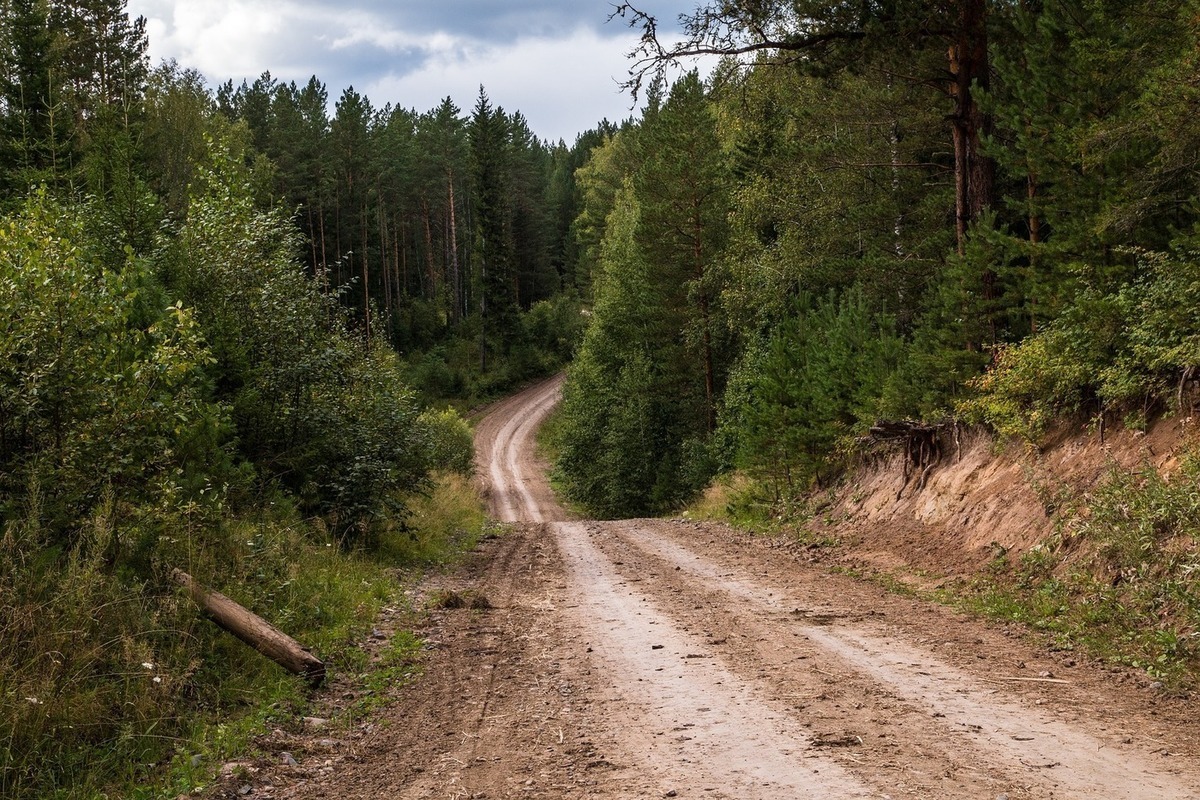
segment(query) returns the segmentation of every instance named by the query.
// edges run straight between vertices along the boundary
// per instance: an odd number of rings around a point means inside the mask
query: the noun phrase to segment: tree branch
[[[622,88],[637,96],[648,75],[660,76],[667,65],[682,59],[713,55],[735,57],[769,51],[799,53],[816,49],[832,43],[863,40],[868,34],[861,28],[823,31],[791,36],[770,35],[760,21],[739,15],[736,6],[725,6],[719,13],[705,7],[690,17],[680,15],[687,35],[685,40],[668,47],[659,39],[657,19],[627,1],[615,6],[608,19],[621,18],[630,28],[643,30],[639,42],[627,55],[635,61],[629,72],[629,79],[621,83]]]

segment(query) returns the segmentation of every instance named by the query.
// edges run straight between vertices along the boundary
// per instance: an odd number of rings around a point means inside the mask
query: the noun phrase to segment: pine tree
[[[505,353],[512,342],[516,329],[517,295],[517,273],[514,261],[514,245],[510,204],[511,184],[508,155],[510,123],[502,109],[493,107],[482,86],[469,125],[475,193],[475,263],[481,323],[480,354],[481,369],[486,372],[490,353]]]
[[[0,7],[0,37],[3,61],[0,67],[0,179],[6,200],[38,183],[51,182],[70,171],[73,159],[71,114],[64,98],[63,76],[54,51],[55,36],[51,26],[50,9],[47,0],[12,0]]]

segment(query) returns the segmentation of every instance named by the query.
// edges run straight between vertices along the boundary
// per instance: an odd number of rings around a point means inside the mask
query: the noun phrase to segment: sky
[[[610,0],[255,0],[127,0],[128,14],[147,18],[150,57],[155,64],[166,58],[202,72],[214,87],[231,78],[237,85],[268,70],[275,79],[303,84],[314,74],[326,85],[332,102],[350,85],[379,108],[388,103],[425,112],[448,96],[467,113],[474,105],[482,84],[493,105],[522,113],[537,137],[569,143],[602,119],[618,122],[634,114],[632,98],[618,88],[632,63],[626,56],[639,35],[619,19],[607,21],[615,6]],[[679,13],[694,10],[697,0],[645,0],[634,5],[659,19],[661,38],[671,38]]]

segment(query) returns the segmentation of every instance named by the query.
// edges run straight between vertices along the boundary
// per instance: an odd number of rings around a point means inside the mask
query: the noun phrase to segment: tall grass
[[[198,519],[157,509],[122,508],[111,500],[102,503],[69,553],[46,547],[38,527],[37,490],[29,494],[31,507],[0,532],[0,798],[89,798],[101,795],[174,796],[204,781],[217,763],[236,754],[264,724],[299,714],[308,696],[303,683],[207,621],[167,577],[176,565],[270,620],[318,653],[333,669],[355,673],[362,668],[360,642],[382,605],[401,601],[394,567],[445,562],[482,536],[485,516],[468,480],[458,475],[439,478],[429,494],[414,501],[410,527],[387,532],[380,551],[345,551],[319,524],[301,519],[292,507],[278,499],[253,517]],[[129,568],[142,549],[151,556],[148,570]]]

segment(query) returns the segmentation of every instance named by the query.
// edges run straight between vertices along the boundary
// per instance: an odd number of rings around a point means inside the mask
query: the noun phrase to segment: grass
[[[1114,465],[1093,493],[1065,510],[1055,535],[1016,559],[1001,553],[985,573],[957,589],[955,599],[968,608],[991,617],[1019,622],[1049,636],[1053,647],[1083,651],[1099,659],[1138,668],[1170,690],[1185,692],[1200,686],[1200,461],[1193,452],[1172,477],[1163,477],[1151,464],[1132,471]]]
[[[823,529],[814,523],[818,515],[825,511],[832,502],[832,495],[828,492],[801,499],[787,500],[775,497],[768,487],[741,472],[735,472],[720,477],[682,513],[685,518],[724,522],[751,533],[787,538],[791,543],[810,549],[822,549],[836,546],[839,542],[832,520],[822,516]]]
[[[454,472],[438,476],[431,491],[409,502],[413,522],[408,528],[395,527],[381,536],[379,556],[382,561],[395,564],[429,566],[447,565],[475,546],[488,530],[488,519],[469,477]]]
[[[424,641],[410,631],[397,631],[390,639],[376,662],[364,670],[360,677],[361,688],[360,695],[350,712],[350,717],[361,718],[387,704],[391,691],[406,684],[419,674]]]
[[[206,621],[166,576],[175,565],[263,616],[323,657],[332,672],[365,684],[367,697],[413,673],[420,644],[412,634],[398,633],[381,660],[371,664],[360,647],[381,607],[405,602],[397,568],[420,569],[451,563],[486,534],[484,513],[468,478],[443,475],[429,494],[410,504],[414,511],[410,527],[385,530],[377,552],[346,552],[319,525],[303,520],[284,502],[268,503],[257,515],[203,520],[155,509],[122,509],[110,503],[93,519],[69,553],[42,547],[36,526],[18,520],[7,524],[0,535],[0,797],[69,800],[117,795],[138,798],[176,797],[210,782],[220,764],[248,751],[256,735],[303,715],[311,700],[303,682]],[[124,568],[143,551],[154,554],[138,570]]]

